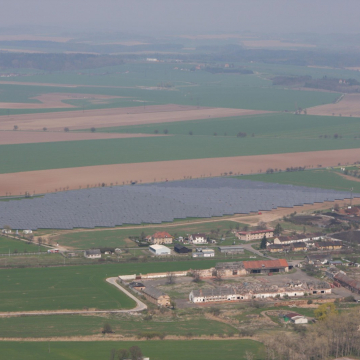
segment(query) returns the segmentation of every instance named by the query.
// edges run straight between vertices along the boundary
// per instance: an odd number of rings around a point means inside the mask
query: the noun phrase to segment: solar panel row
[[[125,224],[158,223],[189,217],[210,217],[270,210],[280,207],[290,207],[318,202],[340,200],[351,196],[348,192],[251,181],[231,178],[212,178],[169,182],[163,183],[76,190],[52,194],[48,194],[41,198],[36,198],[29,200],[15,200],[7,202],[0,202],[0,226],[8,225],[15,229],[25,229],[52,228],[61,229],[107,227],[119,226]],[[360,197],[360,193],[353,196]]]

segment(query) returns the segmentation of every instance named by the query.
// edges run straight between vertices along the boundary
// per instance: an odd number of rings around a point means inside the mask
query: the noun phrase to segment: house
[[[310,265],[313,265],[318,266],[326,264],[331,260],[332,260],[332,256],[331,255],[323,254],[315,254],[313,255],[307,255],[305,259],[305,262]]]
[[[307,251],[307,247],[305,243],[301,242],[296,242],[298,243],[294,243],[290,245],[290,249],[295,252],[302,251]]]
[[[193,253],[192,257],[214,257],[215,255],[215,250],[207,248],[203,248],[205,249],[197,249],[197,251]]]
[[[235,235],[238,239],[246,241],[256,240],[261,239],[265,236],[267,238],[271,238],[274,236],[273,231],[272,229],[268,229],[264,230],[244,231],[235,231]]]
[[[315,243],[316,248],[320,250],[337,250],[342,248],[342,241],[319,241]]]
[[[202,234],[198,233],[199,234],[191,234],[189,237],[189,242],[193,244],[207,244],[207,238],[206,234]]]
[[[221,253],[231,254],[244,253],[244,249],[243,247],[238,245],[233,245],[235,246],[219,246],[219,249]]]
[[[192,249],[188,248],[183,245],[179,244],[177,244],[174,246],[174,250],[176,253],[183,254],[191,253],[192,251]]]
[[[142,291],[147,300],[159,306],[160,307],[169,307],[171,304],[170,300],[170,296],[151,286],[146,286]]]
[[[247,274],[263,273],[284,272],[288,272],[289,270],[289,266],[286,260],[284,259],[278,259],[276,260],[268,260],[248,261],[244,261],[243,264]]]
[[[100,249],[89,249],[91,250],[87,250],[84,252],[84,256],[87,258],[92,259],[96,259],[101,258],[101,254]]]
[[[2,232],[4,234],[11,234],[12,232],[12,230],[10,229],[3,229]]]
[[[286,321],[290,321],[295,324],[306,324],[308,323],[308,319],[304,316],[294,312],[291,312],[284,315],[284,320]]]
[[[169,233],[165,232],[155,232],[157,233],[153,234],[150,240],[151,243],[156,244],[160,244],[158,245],[165,244],[170,244],[173,242],[173,238]]]
[[[23,234],[26,234],[24,235],[28,234],[32,234],[33,231],[31,230],[23,230]]]
[[[352,292],[357,293],[355,294],[360,294],[360,281],[354,279],[346,275],[342,272],[340,272],[335,275],[334,276],[334,281],[340,285],[348,289]]]
[[[152,254],[157,255],[169,255],[171,254],[171,250],[167,247],[162,245],[158,245],[157,244],[149,246],[149,250]]]

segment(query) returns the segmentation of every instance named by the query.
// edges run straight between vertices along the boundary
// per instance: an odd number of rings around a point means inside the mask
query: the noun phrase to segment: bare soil
[[[70,130],[79,129],[87,129],[93,127],[111,127],[128,125],[147,124],[169,122],[194,120],[199,119],[225,117],[249,115],[267,113],[266,111],[261,111],[241,109],[215,108],[209,108],[190,106],[185,106],[169,104],[170,105],[156,105],[94,110],[81,111],[55,112],[51,113],[5,116],[0,116],[0,130],[12,130],[15,124],[21,130],[41,130],[45,127],[50,130],[61,130],[68,126]]]
[[[360,154],[360,149],[349,149],[345,150],[338,150],[294,153],[216,158],[187,160],[165,161],[141,163],[106,165],[35,171],[5,174],[0,174],[0,196],[5,196],[7,191],[14,195],[29,191],[39,193],[53,192],[62,188],[76,189],[96,186],[100,183],[126,184],[132,181],[146,183],[160,181],[182,179],[190,177],[195,178],[217,176],[230,171],[234,174],[246,174],[257,173],[270,167],[274,168],[283,169],[287,167],[296,166],[316,167],[320,164],[325,167],[330,166],[336,166],[340,163],[353,163],[359,160]]]
[[[125,138],[142,137],[163,136],[167,136],[161,134],[157,135],[147,134],[132,134],[110,133],[89,133],[61,132],[51,132],[45,131],[41,132],[39,131],[35,132],[27,131],[0,131],[0,145],[9,144],[34,143],[50,142],[69,141],[87,140],[102,139]]]
[[[360,94],[346,94],[342,99],[342,100],[334,104],[329,104],[312,107],[307,109],[307,114],[312,115],[335,116],[347,116],[360,117]]]
[[[96,95],[92,94],[70,93],[47,93],[49,94],[44,94],[31,98],[37,100],[41,103],[12,103],[0,102],[0,108],[9,109],[34,109],[57,108],[74,108],[75,106],[68,104],[64,103],[63,100],[79,100],[83,99],[95,103],[100,100],[105,104],[109,99],[118,98],[123,98],[119,96]]]

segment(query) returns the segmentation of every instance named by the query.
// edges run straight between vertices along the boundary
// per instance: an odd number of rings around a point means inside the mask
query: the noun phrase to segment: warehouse
[[[174,250],[176,253],[183,254],[191,253],[192,251],[192,249],[186,247],[180,244],[176,244],[174,247]]]
[[[149,245],[149,250],[152,254],[157,255],[169,255],[171,254],[171,250],[167,247],[162,245],[151,245],[150,247]]]
[[[219,246],[219,249],[221,253],[231,254],[244,253],[244,249],[243,247],[238,245],[233,245],[235,246]]]

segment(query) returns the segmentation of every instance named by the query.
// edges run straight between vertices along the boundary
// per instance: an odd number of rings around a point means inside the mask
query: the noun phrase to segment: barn
[[[278,259],[276,260],[268,260],[248,261],[244,261],[243,264],[247,274],[266,273],[271,273],[288,272],[289,270],[289,266],[286,260],[284,259]]]

